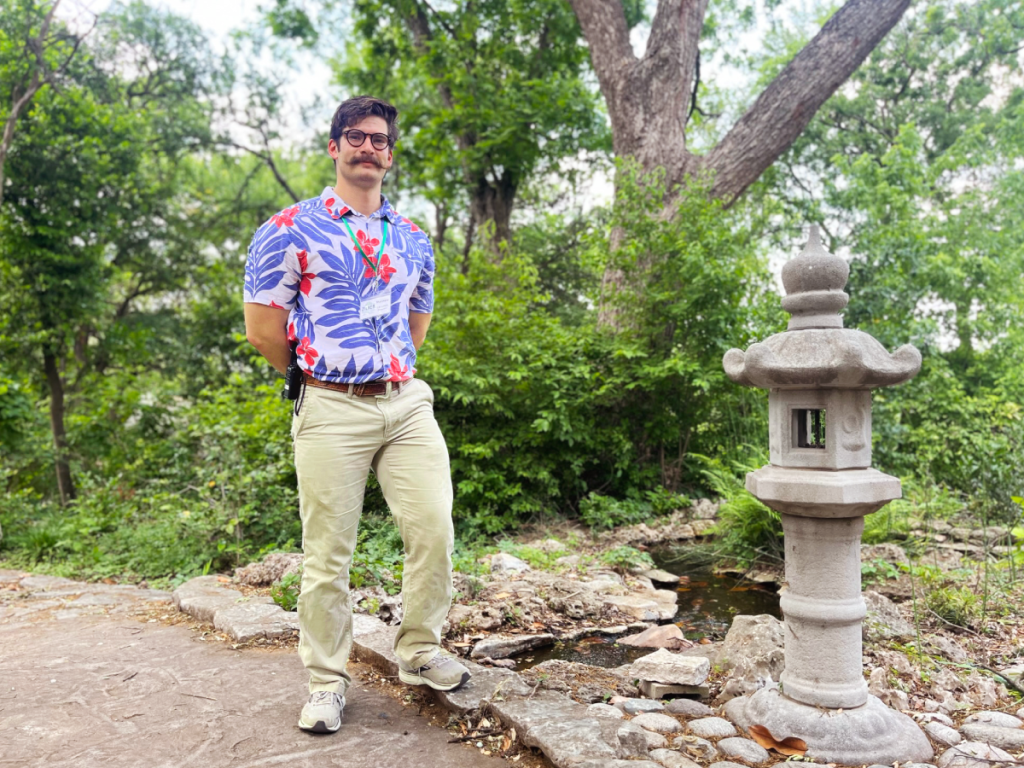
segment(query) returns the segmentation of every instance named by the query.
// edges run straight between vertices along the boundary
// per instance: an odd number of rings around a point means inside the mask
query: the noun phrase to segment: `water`
[[[671,551],[652,552],[657,567],[683,577],[676,590],[679,609],[674,619],[686,638],[698,642],[705,638],[712,641],[723,639],[736,615],[768,614],[780,619],[779,597],[772,585],[755,584],[735,577],[714,574],[709,565],[687,566],[674,561]],[[596,635],[569,643],[561,643],[517,657],[517,669],[521,671],[551,659],[576,662],[607,668],[628,664],[637,658],[651,653],[652,649],[617,645],[618,636]]]

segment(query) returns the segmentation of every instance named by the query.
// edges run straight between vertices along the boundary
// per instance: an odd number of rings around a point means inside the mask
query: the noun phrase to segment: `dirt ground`
[[[60,612],[0,623],[0,766],[63,768],[183,768],[187,766],[254,768],[273,765],[362,768],[414,765],[418,768],[481,768],[508,765],[503,759],[484,756],[474,745],[449,743],[450,733],[418,715],[417,695],[389,696],[367,668],[353,665],[358,684],[349,692],[342,729],[336,734],[318,737],[299,730],[295,724],[305,696],[305,675],[294,649],[235,649],[213,638],[206,640],[186,627],[101,615],[58,617]]]

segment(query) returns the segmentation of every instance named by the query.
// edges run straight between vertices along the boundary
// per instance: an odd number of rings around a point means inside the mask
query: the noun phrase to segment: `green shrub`
[[[966,587],[955,587],[949,586],[930,590],[925,594],[925,603],[927,607],[943,620],[957,626],[968,628],[975,627],[981,615],[981,599],[973,590]]]
[[[603,564],[623,572],[629,572],[637,570],[654,568],[654,562],[649,554],[630,546],[621,546],[599,553],[598,559]]]
[[[301,591],[301,582],[302,570],[300,565],[299,570],[284,575],[282,579],[271,586],[270,594],[274,602],[286,611],[296,611],[298,598]]]

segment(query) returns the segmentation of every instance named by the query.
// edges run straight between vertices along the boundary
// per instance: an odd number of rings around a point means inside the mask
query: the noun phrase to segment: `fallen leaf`
[[[804,756],[808,748],[806,742],[794,737],[785,738],[780,740],[775,738],[765,726],[753,725],[749,729],[750,737],[764,748],[773,750],[785,755],[791,755]]]
[[[470,647],[474,644],[473,643],[467,642],[452,642],[451,645],[457,647]]]
[[[510,740],[508,736],[505,736],[502,745],[501,750],[506,753],[510,748],[512,744],[511,738]]]
[[[493,599],[502,599],[507,598],[512,596],[512,593],[506,592],[501,592],[493,595]]]

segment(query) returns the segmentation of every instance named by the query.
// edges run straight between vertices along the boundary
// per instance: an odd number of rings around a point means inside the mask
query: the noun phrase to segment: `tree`
[[[799,137],[819,108],[856,69],[905,12],[911,0],[850,0],[826,23],[818,34],[789,62],[713,149],[701,158],[687,149],[686,133],[698,81],[698,57],[708,0],[659,0],[644,57],[636,58],[629,40],[627,19],[619,0],[571,0],[590,47],[591,59],[611,116],[616,157],[634,157],[647,172],[665,167],[668,190],[705,170],[713,173],[711,196],[732,202]]]
[[[138,302],[172,286],[199,254],[160,235],[174,215],[176,158],[205,141],[204,110],[194,97],[201,71],[192,66],[198,58],[186,54],[198,41],[194,27],[138,4],[112,7],[93,49],[80,51],[60,88],[41,90],[22,116],[8,155],[8,194],[0,213],[0,292],[5,308],[0,337],[6,367],[24,372],[48,393],[58,488],[62,504],[75,497],[65,422],[67,393],[76,391],[91,373],[102,375],[117,361],[130,360],[139,347],[123,344],[131,336],[111,331],[132,321],[131,312]]]
[[[594,95],[585,83],[586,52],[579,42],[579,29],[572,12],[559,0],[528,0],[510,3],[506,0],[462,0],[440,10],[424,0],[360,0],[354,5],[358,32],[365,44],[348,60],[339,81],[347,86],[392,99],[403,112],[403,141],[400,167],[437,207],[440,217],[434,233],[441,239],[454,209],[452,201],[468,201],[467,249],[475,233],[486,233],[482,240],[494,253],[512,239],[512,215],[517,194],[530,179],[570,172],[565,161],[586,150],[603,150],[608,138]]]

